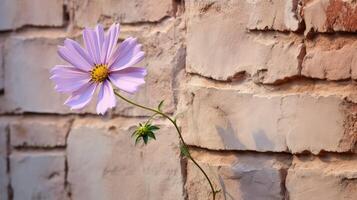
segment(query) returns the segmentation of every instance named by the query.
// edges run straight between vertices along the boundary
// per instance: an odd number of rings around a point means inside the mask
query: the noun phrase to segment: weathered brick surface
[[[251,8],[248,24],[248,28],[254,30],[268,30],[291,31],[297,31],[300,25],[298,11],[298,0],[275,0],[271,1],[261,0],[256,1],[246,1],[252,4],[252,10]]]
[[[303,13],[306,26],[306,33],[312,31],[319,32],[323,32],[344,31],[353,32],[357,31],[357,5],[355,1],[347,0],[312,0],[307,2],[303,9]]]
[[[133,0],[129,1],[121,0],[114,1],[108,0],[75,0],[75,14],[76,12],[75,20],[78,25],[82,27],[85,26],[92,26],[99,22],[103,22],[106,18],[113,19],[121,23],[127,23],[150,22],[155,22],[159,21],[164,18],[173,15],[174,1],[168,0]]]
[[[320,36],[313,40],[307,40],[306,56],[304,58],[302,65],[302,75],[308,77],[331,80],[342,80],[352,78],[357,80],[357,43],[354,37],[348,37],[344,38],[342,37],[338,38],[326,36]]]
[[[41,33],[34,35],[19,35],[9,38],[5,47],[6,53],[4,62],[5,72],[5,89],[3,98],[1,100],[0,110],[9,112],[13,111],[22,112],[38,112],[45,113],[51,112],[62,113],[69,112],[69,109],[62,104],[66,98],[65,95],[61,95],[55,92],[53,83],[49,79],[49,71],[54,65],[62,63],[57,55],[57,47],[63,40],[63,35],[56,32]]]
[[[64,14],[63,5],[64,0],[30,0],[32,1],[24,0],[2,0],[0,3],[0,30],[7,30],[16,29],[26,25],[47,26],[60,26],[64,25],[64,19],[63,12]]]
[[[289,168],[287,178],[286,185],[287,191],[291,200],[302,200],[306,199],[313,200],[321,200],[319,199],[330,200],[343,199],[350,200],[357,199],[357,184],[356,180],[357,174],[356,166],[357,162],[357,157],[354,155],[337,156],[339,155],[327,155],[320,158],[316,157],[303,156],[299,157],[294,157],[293,163],[291,168]]]
[[[345,105],[344,96],[341,94],[313,94],[301,93],[273,94],[255,93],[251,91],[242,91],[238,88],[234,89],[223,88],[221,89],[199,85],[193,85],[187,90],[191,97],[187,101],[193,103],[188,106],[187,113],[187,128],[184,133],[188,143],[194,145],[206,148],[214,149],[268,151],[287,151],[295,153],[306,151],[317,153],[321,151],[334,151],[341,152],[353,150],[356,135],[344,129],[347,123],[353,126],[354,122],[349,120],[352,114],[347,114],[345,110],[352,109]],[[340,92],[344,92],[344,88],[340,88]]]
[[[182,191],[183,185],[182,179],[178,145],[178,139],[173,127],[169,127],[167,123],[156,122],[161,128],[156,141],[150,141],[148,146],[134,145],[134,139],[130,137],[135,125],[141,121],[133,119],[118,118],[104,122],[102,119],[88,118],[75,121],[69,136],[67,149],[69,172],[68,179],[71,186],[73,199],[95,199],[112,200],[116,199],[131,200],[147,199],[158,200],[175,200],[184,199]]]
[[[45,153],[13,153],[10,157],[11,186],[13,190],[13,200],[20,200],[45,199],[61,200],[65,199],[66,195],[64,188],[65,182],[64,178],[65,174],[65,157],[63,152],[47,152]]]
[[[217,199],[221,200],[226,199],[235,199],[239,200],[244,199],[267,200],[284,200],[284,182],[288,167],[290,163],[290,158],[286,155],[267,155],[256,153],[220,153],[200,151],[193,151],[194,158],[198,160],[199,164],[208,172],[209,177],[213,180],[215,187],[223,190],[218,195]],[[203,175],[192,162],[189,162],[187,168],[187,180],[186,187],[189,199],[194,200],[209,199],[208,194],[211,192],[209,186]]]
[[[151,141],[147,146],[135,145],[131,134],[136,124],[151,113],[119,100],[117,106],[104,118],[94,117],[97,97],[83,110],[71,110],[63,104],[68,95],[59,94],[54,91],[49,72],[54,65],[64,63],[57,55],[57,48],[67,36],[81,41],[80,30],[86,26],[93,27],[100,22],[107,28],[114,22],[121,22],[120,42],[129,36],[137,37],[147,56],[138,66],[148,68],[146,82],[135,95],[123,94],[141,104],[156,107],[161,100],[165,100],[163,110],[177,118],[186,142],[191,145],[192,153],[221,191],[217,199],[265,200],[269,199],[314,200],[357,199],[356,167],[357,135],[357,92],[355,82],[357,78],[356,39],[357,1],[349,0],[129,0],[1,0],[0,5],[0,115],[0,149],[0,200],[53,199],[89,200],[93,199],[154,200],[208,199],[210,190],[204,177],[192,162],[184,160],[179,155],[179,140],[174,128],[167,121],[153,120],[161,126],[156,141]]]
[[[291,77],[299,75],[300,62],[304,47],[300,38],[295,35],[285,35],[276,33],[266,34],[247,33],[246,29],[250,8],[244,1],[236,1],[231,5],[228,3],[218,2],[211,4],[207,1],[189,1],[186,2],[188,20],[187,23],[187,71],[218,80],[229,80],[234,79],[237,74],[246,73],[250,75],[259,77],[259,82],[268,83],[273,83]]]
[[[60,117],[46,116],[42,117],[28,116],[18,120],[10,124],[11,141],[11,145],[15,147],[57,147],[66,145],[66,137],[69,131],[71,119]]]

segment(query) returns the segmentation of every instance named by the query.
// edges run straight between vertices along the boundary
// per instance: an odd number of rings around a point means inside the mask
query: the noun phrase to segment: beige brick
[[[194,151],[193,152],[194,157],[207,173],[212,180],[216,188],[221,190],[216,199],[220,200],[227,199],[243,200],[247,199],[262,200],[284,200],[284,190],[283,186],[287,170],[290,163],[290,158],[286,155],[268,155],[256,153],[233,153]],[[194,200],[210,199],[210,188],[204,176],[192,162],[188,162],[187,171],[187,180],[186,187],[189,199]]]
[[[357,13],[356,2],[351,0],[312,0],[307,2],[303,9],[303,13],[304,19],[306,25],[306,29],[305,33],[309,33],[311,31],[319,32],[323,32],[344,31],[353,32],[357,31]]]
[[[64,19],[63,12],[64,14],[63,5],[63,0],[30,0],[32,1],[24,0],[2,0],[0,3],[0,18],[2,19],[0,22],[0,30],[5,30],[16,29],[26,25],[45,26],[60,26],[64,25]]]
[[[113,22],[112,19],[118,22],[123,23],[153,22],[159,21],[164,18],[173,15],[173,1],[169,0],[133,0],[129,1],[123,0],[114,0],[116,1],[108,0],[75,0],[75,20],[79,26],[94,26],[98,22],[103,22],[107,18],[112,18],[110,22]]]
[[[352,119],[355,114],[346,112],[348,110],[353,110],[354,104],[350,109],[341,94],[297,93],[275,94],[255,93],[252,91],[240,91],[243,89],[214,88],[198,85],[191,85],[187,92],[192,96],[187,101],[189,105],[186,111],[187,128],[185,126],[184,136],[189,144],[206,148],[213,149],[268,151],[274,151],[278,152],[283,151],[295,153],[306,151],[317,153],[321,151],[334,151],[341,152],[353,150],[356,135],[353,128],[345,128],[349,126],[352,127],[354,123]]]
[[[278,33],[269,33],[265,34],[253,33],[248,33],[246,29],[251,4],[243,3],[246,1],[237,1],[230,3],[203,1],[188,1],[186,6],[188,18],[187,25],[187,71],[193,73],[218,80],[233,80],[238,74],[246,73],[252,76],[257,76],[259,82],[268,83],[274,83],[292,77],[299,75],[300,61],[304,50],[301,38],[293,34],[286,35]]]
[[[65,106],[63,104],[67,96],[56,93],[54,89],[54,85],[49,78],[50,77],[49,70],[57,64],[63,63],[57,55],[57,45],[61,44],[64,37],[57,32],[45,34],[39,33],[40,34],[32,35],[20,35],[12,36],[7,42],[5,46],[6,53],[4,62],[5,72],[5,87],[4,96],[1,100],[0,109],[2,111],[10,112],[14,111],[19,112],[35,112],[48,113],[52,112],[63,113],[67,113],[71,110]]]
[[[247,1],[252,4],[252,8],[249,19],[248,24],[248,28],[252,30],[269,30],[290,31],[298,31],[300,24],[298,17],[298,0],[275,0],[271,1],[261,0],[256,1]]]
[[[31,116],[27,116],[15,121],[10,125],[11,141],[11,145],[15,147],[23,146],[30,147],[57,147],[66,145],[66,136],[69,131],[70,127],[70,119],[68,118],[48,116],[39,117]]]
[[[64,153],[58,152],[45,152],[41,153],[13,153],[10,157],[11,186],[13,190],[13,200],[20,200],[45,199],[61,200],[65,199],[66,193],[64,189],[65,181],[65,158]]]
[[[288,171],[286,183],[287,191],[291,200],[303,200],[307,199],[312,200],[318,200],[322,199],[327,200],[334,200],[341,199],[352,200],[357,199],[357,181],[356,183],[357,173],[356,167],[357,161],[357,157],[354,155],[327,155],[320,157],[315,157],[303,156],[294,158],[292,167]]]
[[[346,37],[342,37],[336,38],[328,36],[319,36],[313,40],[308,40],[306,50],[307,52],[302,64],[302,69],[301,74],[305,76],[314,78],[332,80],[343,80],[352,78],[357,79],[356,72],[357,74],[357,43],[354,38]]]
[[[119,118],[107,121],[96,118],[86,118],[79,120],[75,120],[73,127],[69,135],[67,151],[69,171],[68,179],[71,186],[73,199],[85,199],[89,200],[94,199],[113,200],[119,198],[125,200],[140,200],[144,199],[167,200],[175,200],[184,199],[183,194],[183,186],[177,136],[174,128],[166,123],[160,122],[156,122],[161,128],[156,136],[157,140],[151,140],[147,146],[138,145],[134,146],[134,140],[131,135],[139,121],[137,119]]]

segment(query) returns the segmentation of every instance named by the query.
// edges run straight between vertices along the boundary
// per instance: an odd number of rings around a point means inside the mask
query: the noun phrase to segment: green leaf
[[[152,138],[156,140],[155,134],[154,133],[150,131],[150,132],[147,133],[148,137]]]
[[[190,154],[188,149],[185,145],[181,144],[180,147],[181,155],[188,157],[190,157]]]
[[[164,101],[163,99],[159,104],[158,106],[158,110],[161,111],[162,111],[162,108]]]
[[[159,127],[154,125],[150,125],[149,128],[151,131],[159,130],[160,128]]]
[[[143,135],[145,136],[142,136],[145,146],[146,145],[149,139],[148,135]]]

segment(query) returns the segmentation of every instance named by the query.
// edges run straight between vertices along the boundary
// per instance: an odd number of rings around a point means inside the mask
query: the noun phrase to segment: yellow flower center
[[[107,66],[108,65],[102,64],[97,64],[99,65],[95,65],[94,69],[91,72],[91,80],[95,82],[100,83],[107,79],[107,78],[109,74],[109,70]]]

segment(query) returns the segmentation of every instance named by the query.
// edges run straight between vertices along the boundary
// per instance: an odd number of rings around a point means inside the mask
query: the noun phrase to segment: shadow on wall
[[[218,125],[215,126],[217,132],[222,141],[222,142],[225,146],[226,149],[235,149],[248,150],[252,147],[248,147],[245,145],[239,140],[237,135],[238,135],[232,126],[232,124],[229,120],[227,123],[227,127],[223,127]],[[247,135],[252,135],[255,144],[255,148],[252,148],[255,150],[274,149],[274,144],[267,136],[267,135],[264,130],[260,129],[257,130],[251,133],[247,133]]]

